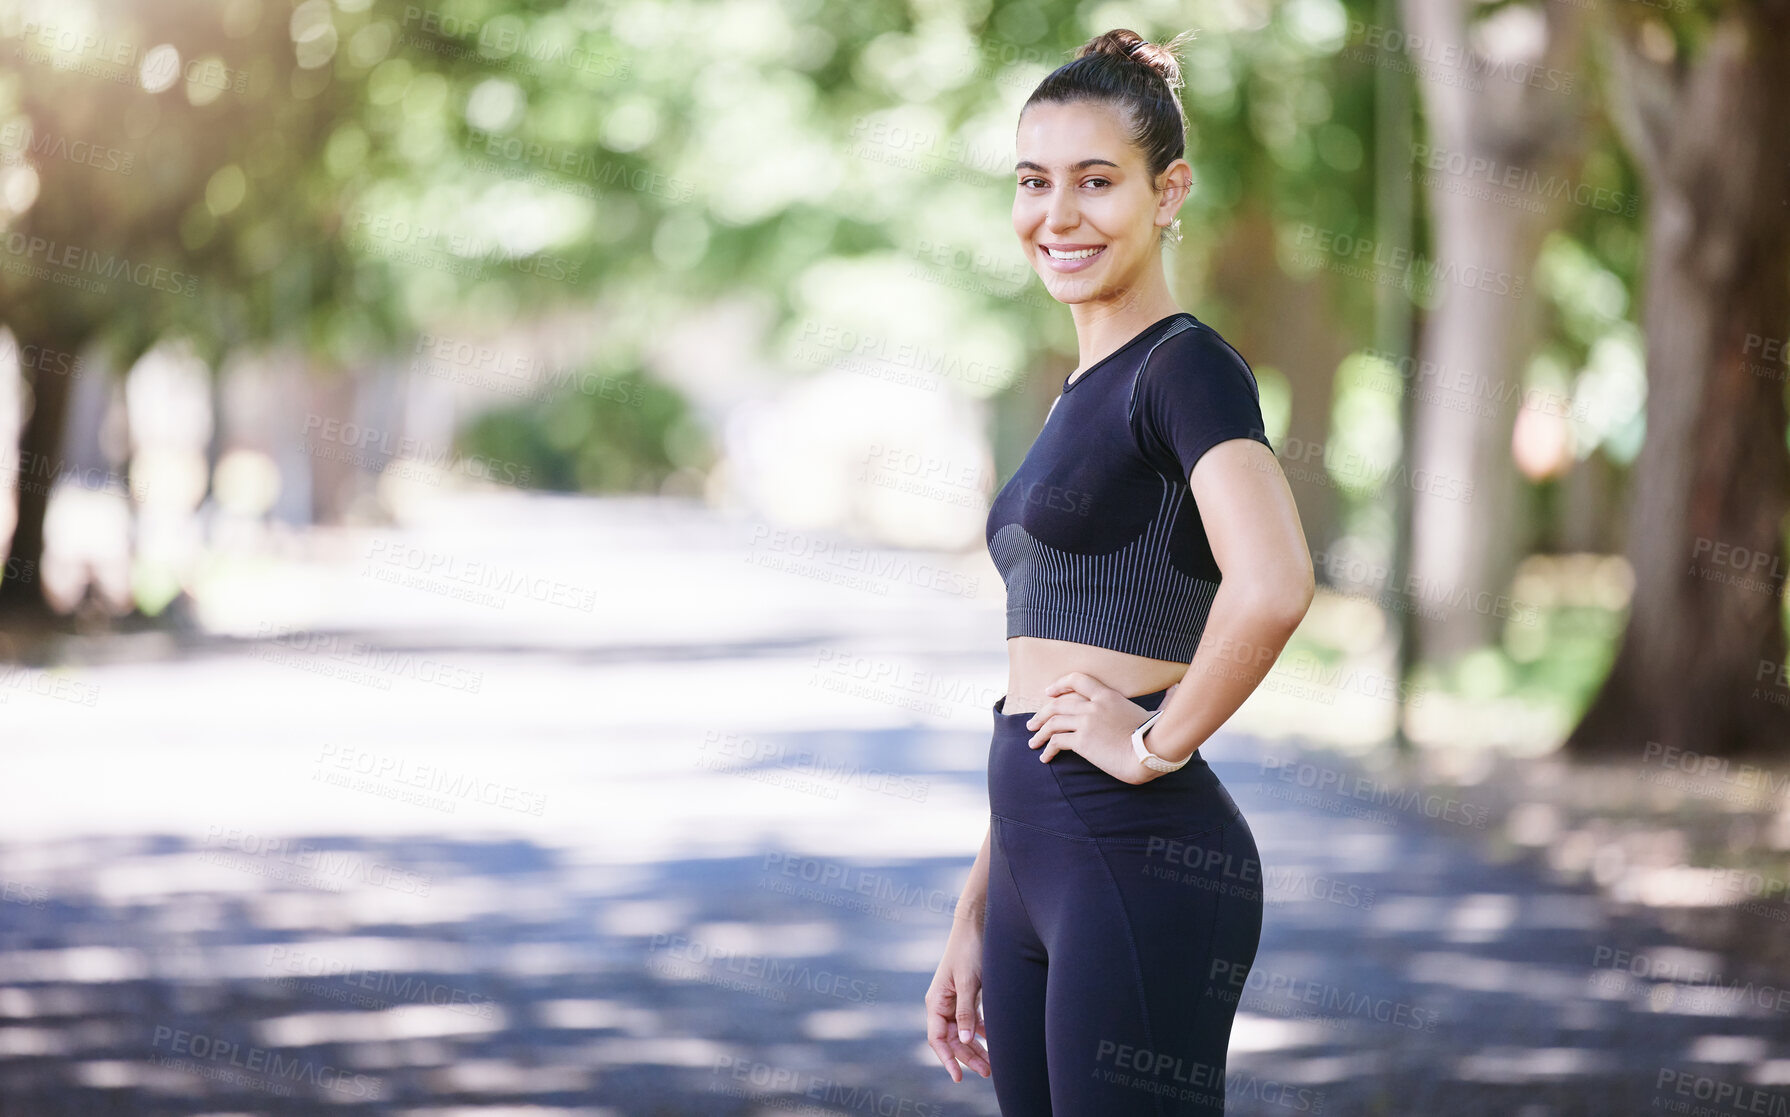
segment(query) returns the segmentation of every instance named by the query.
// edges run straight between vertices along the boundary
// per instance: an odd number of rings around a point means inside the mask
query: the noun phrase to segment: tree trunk
[[[1231,310],[1224,333],[1254,367],[1276,367],[1288,381],[1292,405],[1288,431],[1276,447],[1312,551],[1320,555],[1334,546],[1341,531],[1338,493],[1325,468],[1324,457],[1331,425],[1336,368],[1351,349],[1371,341],[1367,335],[1345,335],[1333,309],[1331,272],[1321,270],[1305,281],[1292,278],[1277,263],[1274,222],[1264,206],[1247,203],[1236,213],[1216,254],[1211,285]],[[1317,573],[1322,582],[1325,572],[1320,562]],[[1196,305],[1195,314],[1209,321]]]
[[[363,463],[378,455],[368,446],[396,444],[396,439],[387,432],[367,432],[356,411],[356,378],[345,369],[320,365],[308,366],[298,386],[306,395],[305,423],[317,424],[306,433],[312,499],[311,520],[313,524],[341,524],[367,469]],[[369,445],[353,445],[342,441],[350,430],[369,435]],[[327,432],[339,430],[345,433],[332,438]]]
[[[1540,56],[1487,59],[1471,48],[1467,24],[1468,0],[1404,0],[1405,21],[1413,40],[1455,48],[1418,74],[1426,114],[1428,146],[1415,152],[1412,167],[1428,194],[1437,279],[1423,323],[1416,368],[1403,385],[1411,395],[1412,438],[1406,473],[1390,482],[1410,486],[1411,516],[1410,592],[1420,607],[1413,621],[1420,657],[1443,661],[1499,639],[1506,611],[1495,607],[1529,542],[1519,511],[1519,478],[1509,448],[1525,370],[1538,329],[1538,300],[1530,275],[1542,238],[1562,222],[1569,192],[1545,188],[1571,176],[1582,155],[1583,90],[1570,91],[1582,39],[1582,19],[1575,4],[1547,3],[1544,14],[1517,6],[1490,18],[1546,20]]]
[[[1559,496],[1554,515],[1553,547],[1560,552],[1610,554],[1619,550],[1627,537],[1622,518],[1625,488],[1614,464],[1603,453],[1592,453],[1582,460],[1576,461],[1559,480]]]
[[[1790,687],[1786,686],[1783,606],[1785,514],[1790,508],[1790,469],[1781,365],[1762,363],[1766,345],[1781,349],[1790,328],[1790,143],[1790,11],[1782,5],[1733,5],[1715,23],[1702,57],[1678,75],[1657,57],[1658,45],[1619,25],[1610,39],[1616,100],[1629,112],[1618,120],[1647,182],[1646,278],[1643,306],[1648,371],[1645,442],[1635,465],[1627,553],[1635,578],[1630,618],[1604,688],[1566,744],[1575,754],[1634,754],[1651,745],[1733,756],[1780,751],[1790,735]]]
[[[77,371],[75,357],[88,338],[76,329],[33,328],[31,323],[16,322],[21,377],[28,390],[15,476],[17,517],[4,566],[0,568],[0,624],[7,627],[56,626],[64,623],[43,595],[41,575],[46,507],[54,481],[64,471],[63,444],[72,376],[100,374],[92,370]]]

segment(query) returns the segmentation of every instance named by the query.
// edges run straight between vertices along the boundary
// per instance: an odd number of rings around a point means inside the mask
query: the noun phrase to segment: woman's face
[[[1126,124],[1118,108],[1108,103],[1039,103],[1023,111],[1016,136],[1016,192],[1012,212],[1014,228],[1031,264],[1052,296],[1064,304],[1111,297],[1137,287],[1146,267],[1157,258],[1159,231],[1171,222],[1190,182],[1191,166],[1178,159],[1165,170],[1167,189],[1155,194],[1142,154],[1127,139]]]

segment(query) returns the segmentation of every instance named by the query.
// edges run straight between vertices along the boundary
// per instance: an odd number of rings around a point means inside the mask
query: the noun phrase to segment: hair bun
[[[1164,44],[1154,44],[1131,30],[1122,28],[1112,30],[1095,37],[1082,46],[1075,57],[1081,58],[1096,54],[1105,54],[1140,65],[1159,75],[1170,91],[1181,89],[1182,81],[1180,63],[1174,52],[1183,40],[1192,36],[1192,32],[1185,32]]]
[[[1088,104],[1117,109],[1118,119],[1101,122],[1117,132],[1116,138],[1140,155],[1154,192],[1165,187],[1161,177],[1173,162],[1185,158],[1187,127],[1177,90],[1182,85],[1182,70],[1174,50],[1195,32],[1186,30],[1165,44],[1154,44],[1123,27],[1099,35],[1085,42],[1070,61],[1064,62],[1038,83],[1020,113],[1022,121],[1035,104],[1071,105]]]

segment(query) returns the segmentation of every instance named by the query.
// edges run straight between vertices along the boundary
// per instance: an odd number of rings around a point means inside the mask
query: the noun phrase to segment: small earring
[[[1172,222],[1170,228],[1173,242],[1177,244],[1181,243],[1182,239],[1181,224],[1181,219],[1177,217]]]

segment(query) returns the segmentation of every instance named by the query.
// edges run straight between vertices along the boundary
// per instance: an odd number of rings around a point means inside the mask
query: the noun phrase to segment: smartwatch
[[[1136,754],[1141,763],[1151,770],[1164,773],[1177,771],[1191,759],[1191,755],[1177,762],[1170,762],[1150,752],[1145,744],[1144,736],[1164,711],[1160,707],[1154,712],[1131,733],[1131,740]]]

